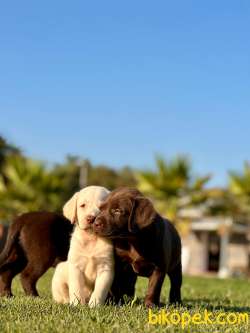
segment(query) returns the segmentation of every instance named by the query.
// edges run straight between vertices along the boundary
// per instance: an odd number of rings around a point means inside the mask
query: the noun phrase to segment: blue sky
[[[249,41],[250,21],[250,1],[70,1],[24,1],[7,1],[0,6],[0,133],[19,146],[30,156],[50,162],[62,161],[67,153],[85,156],[95,163],[104,163],[116,167],[128,165],[138,168],[150,168],[154,166],[154,155],[159,152],[168,159],[181,152],[190,155],[196,172],[200,174],[212,172],[214,176],[212,184],[224,184],[226,180],[226,170],[241,169],[244,160],[250,160],[250,45]]]

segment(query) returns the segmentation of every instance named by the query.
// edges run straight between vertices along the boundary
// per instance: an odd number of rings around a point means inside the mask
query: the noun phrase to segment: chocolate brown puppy
[[[19,273],[21,273],[21,282],[24,290],[27,295],[38,296],[36,285],[37,280],[51,267],[62,261],[66,260],[69,248],[70,236],[73,228],[70,222],[63,216],[55,213],[45,212],[30,212],[22,215],[16,218],[9,228],[6,242],[3,250],[0,255],[0,296],[12,296],[11,287],[12,279]]]
[[[139,275],[149,277],[149,283],[145,301],[146,306],[159,305],[161,289],[166,273],[169,276],[171,285],[169,299],[170,303],[181,303],[181,297],[182,272],[181,265],[181,242],[178,233],[172,224],[168,220],[161,217],[155,210],[150,200],[145,197],[136,189],[124,188],[120,188],[110,193],[105,202],[101,205],[100,210],[101,210],[94,223],[94,231],[100,236],[111,238],[114,242],[116,254],[123,260],[130,263],[135,273]]]

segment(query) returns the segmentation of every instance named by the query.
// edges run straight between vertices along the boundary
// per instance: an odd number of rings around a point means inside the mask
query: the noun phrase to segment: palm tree
[[[164,160],[161,156],[156,156],[156,171],[149,170],[136,173],[136,177],[138,182],[138,188],[145,194],[152,198],[158,210],[170,218],[174,220],[178,218],[178,213],[185,208],[199,205],[207,200],[208,194],[205,189],[205,186],[210,179],[209,175],[202,177],[194,177],[191,168],[190,160],[185,156],[178,156],[172,160],[168,161]]]
[[[3,174],[3,168],[5,164],[7,157],[11,155],[18,155],[20,154],[20,150],[16,147],[13,145],[9,144],[5,138],[0,135],[0,174],[4,175]],[[5,177],[5,181],[7,181],[6,179]]]
[[[9,219],[13,217],[13,215],[29,211],[42,210],[60,210],[62,205],[60,198],[60,195],[63,190],[63,185],[60,178],[56,177],[47,169],[43,163],[32,160],[19,155],[8,156],[3,170],[4,174],[7,178],[7,184],[5,181],[3,175],[0,175],[0,218],[5,219]]]
[[[246,161],[243,167],[243,171],[241,172],[230,171],[229,174],[229,182],[228,187],[229,193],[233,196],[238,208],[238,215],[243,219],[247,219],[249,222],[250,218],[250,164]]]
[[[229,175],[227,188],[220,188],[205,190],[209,192],[208,199],[206,202],[206,207],[205,214],[211,216],[231,217],[234,222],[249,223],[250,219],[250,164],[246,162],[244,165],[242,172],[231,171],[227,174]]]

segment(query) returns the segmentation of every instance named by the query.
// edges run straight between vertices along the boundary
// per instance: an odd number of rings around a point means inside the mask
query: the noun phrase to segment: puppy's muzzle
[[[102,232],[104,229],[104,223],[102,219],[97,217],[94,222],[93,225],[94,231],[97,232]]]
[[[91,215],[88,215],[86,218],[86,222],[90,225],[92,225],[93,224],[95,220],[95,216]]]

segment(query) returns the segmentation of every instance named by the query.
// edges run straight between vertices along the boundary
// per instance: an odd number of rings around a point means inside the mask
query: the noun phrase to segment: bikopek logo
[[[215,314],[205,309],[203,313],[202,312],[198,312],[191,314],[186,311],[181,313],[176,311],[169,312],[163,309],[156,313],[153,313],[152,309],[149,309],[148,316],[148,323],[152,325],[180,325],[184,330],[187,326],[191,324],[200,325],[213,325],[211,324],[227,325],[248,324],[249,319],[248,313],[244,313],[232,312],[228,313],[222,312]]]

